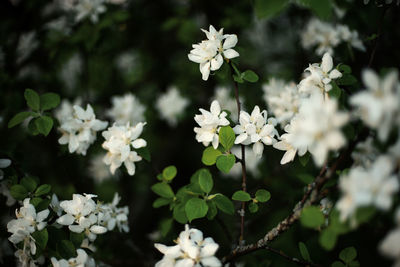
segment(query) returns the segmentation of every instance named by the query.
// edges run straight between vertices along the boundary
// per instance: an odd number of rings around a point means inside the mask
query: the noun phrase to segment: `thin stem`
[[[377,38],[375,39],[373,51],[372,50],[370,58],[369,60],[368,67],[371,67],[377,50],[380,38],[381,38],[382,32],[383,27],[382,26],[385,14],[388,9],[388,7],[385,7],[383,10],[379,21],[378,28]]]

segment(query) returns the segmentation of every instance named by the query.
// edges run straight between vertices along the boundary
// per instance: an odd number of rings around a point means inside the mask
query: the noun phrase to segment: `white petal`
[[[102,226],[96,225],[94,225],[90,227],[90,231],[96,234],[102,234],[106,232],[107,232],[107,228],[106,228]]]
[[[325,53],[323,56],[321,66],[322,70],[326,73],[330,71],[333,67],[333,60],[329,53]]]
[[[74,222],[75,218],[71,215],[70,214],[66,214],[57,219],[57,223],[58,223],[62,225],[70,225]]]
[[[239,53],[236,51],[232,49],[227,49],[229,50],[225,50],[223,53],[226,58],[230,59],[235,58],[239,56]]]
[[[236,35],[234,34],[228,34],[230,35],[226,35],[225,34],[226,38],[223,45],[223,49],[225,50],[235,47],[238,41],[238,39]]]

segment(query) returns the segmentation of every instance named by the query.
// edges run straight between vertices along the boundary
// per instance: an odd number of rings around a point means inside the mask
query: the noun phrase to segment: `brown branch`
[[[297,203],[292,212],[292,213],[271,230],[262,238],[255,243],[244,246],[239,246],[236,248],[228,255],[223,258],[223,263],[229,262],[239,257],[250,253],[260,249],[266,248],[269,243],[278,237],[292,226],[300,217],[303,208],[316,202],[319,198],[319,191],[323,186],[336,172],[342,163],[349,159],[352,152],[358,142],[365,140],[368,135],[369,131],[365,128],[357,137],[354,141],[350,143],[347,149],[342,152],[329,169],[326,164],[321,170],[320,173],[312,183],[308,185],[306,191],[301,200]]]

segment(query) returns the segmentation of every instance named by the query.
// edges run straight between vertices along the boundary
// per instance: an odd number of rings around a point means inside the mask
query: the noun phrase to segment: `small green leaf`
[[[35,136],[39,134],[39,132],[36,126],[35,119],[33,119],[29,121],[28,125],[28,129],[30,133],[31,134]]]
[[[298,246],[299,246],[300,253],[304,260],[309,261],[307,262],[311,262],[311,258],[310,257],[309,252],[306,246],[303,242],[299,242]]]
[[[151,160],[151,155],[149,150],[148,147],[143,147],[136,149],[136,151],[139,155],[140,156],[146,160],[146,161],[150,162]]]
[[[60,97],[58,94],[49,92],[51,93],[46,93],[40,96],[40,107],[43,111],[52,109],[57,107],[60,103]]]
[[[253,202],[251,202],[248,206],[249,210],[251,213],[255,213],[257,212],[259,208],[257,204]]]
[[[82,233],[77,233],[70,231],[70,240],[74,245],[76,247],[80,247],[85,237],[85,231],[81,232]]]
[[[20,184],[26,188],[28,192],[32,192],[36,189],[37,185],[36,181],[31,177],[25,177],[21,179]]]
[[[335,245],[337,240],[337,236],[335,232],[333,231],[328,227],[328,228],[322,231],[319,238],[319,241],[322,247],[327,250],[331,250],[333,249]]]
[[[244,201],[244,202],[252,200],[251,199],[251,198],[250,194],[241,190],[238,191],[237,191],[232,195],[232,199],[238,201]]]
[[[304,208],[301,214],[300,220],[303,226],[311,228],[317,228],[321,226],[324,222],[325,221],[324,216],[322,212],[319,207],[315,206],[309,206],[305,208]]]
[[[167,205],[171,203],[171,199],[169,198],[170,199],[164,198],[157,198],[153,203],[152,207],[155,208],[157,208]]]
[[[222,154],[221,150],[215,149],[211,146],[209,147],[208,147],[203,151],[202,160],[203,164],[210,166],[216,163],[216,160],[218,156]]]
[[[185,210],[187,217],[189,221],[190,222],[195,219],[205,217],[207,213],[208,209],[208,205],[206,204],[205,200],[197,198],[193,198],[189,200],[188,200],[186,204],[185,205]]]
[[[211,173],[206,169],[202,169],[199,174],[199,184],[201,189],[206,193],[210,193],[213,187],[213,181]]]
[[[34,90],[30,89],[26,89],[24,93],[24,95],[27,105],[34,111],[39,111],[40,107],[40,98],[39,96]]]
[[[46,199],[48,198],[44,199],[38,204],[36,208],[36,212],[39,212],[48,208],[49,204],[51,203],[51,199]]]
[[[187,223],[188,219],[186,215],[185,208],[185,206],[182,202],[174,207],[173,214],[173,218],[178,222],[183,224]]]
[[[35,196],[41,196],[47,194],[51,191],[51,186],[48,184],[44,184],[40,186],[36,189],[35,194]]]
[[[226,154],[228,155],[223,154],[223,155],[218,156],[216,161],[216,165],[219,170],[225,173],[229,173],[229,172],[235,163],[235,156],[232,154]]]
[[[336,84],[339,85],[352,85],[358,82],[357,81],[357,80],[353,75],[349,74],[342,74],[344,75],[340,78],[336,80]]]
[[[340,259],[347,264],[348,264],[354,260],[355,260],[357,256],[357,252],[355,248],[353,247],[349,247],[344,249],[340,252],[339,257]]]
[[[259,19],[264,18],[270,18],[276,15],[284,9],[289,1],[290,0],[256,0],[255,3],[255,12],[257,16]]]
[[[259,189],[261,190],[257,190],[255,196],[256,200],[260,202],[267,202],[271,197],[271,196],[270,192],[264,189]]]
[[[352,71],[350,66],[343,64],[339,64],[337,68],[338,70],[344,74],[350,74]]]
[[[173,223],[173,219],[171,218],[167,219],[163,219],[160,223],[160,228],[161,236],[165,238],[168,233],[172,228]]]
[[[235,74],[233,76],[234,81],[238,83],[243,83],[244,81],[241,77]]]
[[[215,202],[211,201],[207,201],[209,202],[206,202],[208,206],[207,219],[211,220],[214,219],[214,218],[217,214],[218,213],[217,208]]]
[[[332,267],[346,267],[343,263],[339,261],[335,261],[331,266]]]
[[[332,5],[330,0],[301,0],[301,2],[313,11],[313,13],[323,19],[329,19],[332,15]]]
[[[224,195],[220,194],[218,194],[211,200],[214,201],[216,204],[217,208],[221,210],[223,212],[232,215],[234,214],[234,206],[232,202],[229,198]]]
[[[171,165],[172,166],[169,166],[165,168],[164,168],[163,172],[163,176],[165,180],[170,181],[177,175],[177,170],[175,166]]]
[[[11,128],[21,123],[26,119],[31,116],[33,116],[37,114],[33,112],[21,112],[19,113],[18,113],[10,120],[8,124],[8,128]]]
[[[357,224],[359,224],[367,222],[375,215],[376,211],[376,209],[375,208],[371,206],[366,206],[368,207],[361,207],[356,210],[355,216]]]
[[[339,99],[341,95],[341,91],[343,91],[337,86],[336,82],[332,81],[331,84],[332,85],[332,89],[328,92],[329,96],[334,98]]]
[[[73,258],[77,256],[77,253],[75,248],[72,242],[68,240],[61,240],[61,241],[57,243],[57,251],[62,258],[67,259]]]
[[[42,201],[42,198],[35,197],[31,199],[30,198],[30,203],[36,208],[38,204]]]
[[[53,126],[53,121],[51,117],[46,116],[42,116],[36,119],[35,120],[35,124],[37,129],[39,133],[44,134],[42,135],[47,136],[51,130]]]
[[[242,78],[247,81],[253,83],[257,82],[259,79],[258,75],[254,72],[250,70],[246,70],[246,71],[242,73]]]
[[[32,236],[35,241],[35,242],[41,249],[45,249],[46,246],[48,241],[48,233],[46,228],[43,229],[43,230],[32,233]]]
[[[152,191],[160,196],[165,198],[169,198],[169,199],[174,197],[175,196],[173,191],[169,185],[165,183],[158,183],[156,184],[155,184],[151,187]]]
[[[235,138],[235,134],[233,130],[230,126],[222,126],[219,132],[219,141],[226,151],[229,151],[232,147],[234,144]]]
[[[13,185],[10,189],[11,196],[17,200],[24,200],[28,195],[28,191],[24,186],[17,184],[15,185]]]
[[[304,156],[299,157],[299,160],[302,166],[306,166],[309,161],[310,157],[310,153],[307,153],[303,155]]]

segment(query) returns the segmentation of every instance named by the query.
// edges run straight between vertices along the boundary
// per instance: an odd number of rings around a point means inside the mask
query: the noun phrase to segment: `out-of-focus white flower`
[[[73,106],[77,105],[80,106],[82,105],[82,102],[80,98],[76,98],[72,104],[69,100],[65,99],[62,100],[60,106],[54,111],[54,115],[57,120],[59,121],[60,125],[69,120],[74,116],[72,115],[74,111]]]
[[[58,141],[61,144],[68,144],[69,152],[72,153],[76,152],[79,154],[86,155],[86,152],[89,147],[96,139],[96,132],[102,130],[106,128],[108,123],[107,122],[96,119],[95,115],[91,106],[88,103],[85,111],[82,107],[77,105],[73,106],[73,111],[69,118],[65,117],[64,116],[65,120],[60,121],[61,126],[59,127],[59,131],[63,134]]]
[[[108,116],[114,120],[117,125],[125,125],[129,122],[132,126],[140,122],[144,121],[144,113],[146,109],[144,105],[141,103],[137,97],[130,93],[120,96],[116,96],[112,97],[112,107],[106,112]]]
[[[104,163],[110,166],[110,170],[113,175],[116,169],[120,167],[124,163],[129,175],[135,175],[135,166],[134,162],[137,162],[143,159],[131,148],[138,149],[146,146],[147,144],[145,140],[139,137],[143,130],[145,123],[140,122],[134,126],[130,126],[129,121],[126,125],[118,126],[115,124],[102,133],[103,137],[106,139],[102,145],[104,149],[108,151],[104,159]]]
[[[53,211],[59,216],[61,216],[63,209],[61,208],[59,200],[56,194],[53,193],[51,200],[50,206]]]
[[[194,131],[196,134],[196,141],[203,143],[204,146],[208,146],[211,143],[214,148],[217,149],[219,142],[219,138],[218,134],[221,126],[225,126],[229,125],[229,121],[226,119],[227,113],[223,111],[222,112],[218,101],[214,100],[211,105],[210,110],[211,111],[207,111],[201,108],[199,109],[202,114],[200,115],[196,114],[194,118],[195,122],[201,127],[195,127]]]
[[[100,205],[99,209],[98,218],[99,224],[105,227],[111,232],[116,226],[120,232],[129,232],[129,228],[128,221],[129,210],[128,206],[121,207],[117,207],[118,204],[121,198],[116,192],[113,199],[111,203]]]
[[[189,103],[188,99],[181,96],[180,92],[178,91],[177,87],[173,86],[173,87],[168,88],[167,92],[161,95],[157,100],[155,105],[159,112],[161,117],[167,121],[170,126],[176,126],[178,119],[179,115],[181,115]]]
[[[238,117],[237,104],[235,98],[232,97],[230,93],[231,90],[228,88],[219,86],[215,88],[214,94],[215,95],[211,98],[217,100],[220,105],[222,110],[226,110],[230,112],[230,118],[234,121],[238,121]],[[240,103],[243,104],[243,99],[240,98]]]
[[[72,90],[76,87],[79,77],[79,76],[82,72],[83,61],[81,56],[77,53],[73,54],[62,67],[60,72],[59,75],[60,78],[67,88],[67,89],[71,91]]]
[[[359,166],[350,169],[349,173],[342,176],[339,181],[339,187],[342,193],[342,196],[337,203],[336,207],[340,212],[340,216],[341,220],[345,220],[351,217],[355,212],[357,208],[365,206],[373,205],[382,210],[388,210],[392,204],[392,197],[399,189],[399,183],[396,176],[392,174],[394,167],[392,160],[387,156],[380,156],[370,167],[366,168]]]
[[[23,33],[19,38],[19,39],[16,52],[17,54],[17,64],[19,64],[26,60],[39,45],[39,43],[37,40],[36,36],[36,32],[32,31],[31,32]]]
[[[398,207],[395,214],[395,221],[397,225],[398,226],[394,229],[388,232],[388,233],[385,237],[380,243],[378,248],[381,253],[387,257],[395,260],[395,262],[393,266],[396,267],[400,266],[400,207]]]
[[[119,71],[123,72],[125,74],[130,74],[136,66],[137,65],[138,55],[133,51],[130,50],[128,51],[123,52],[117,56],[115,62],[117,67]]]
[[[91,177],[93,177],[96,183],[100,183],[112,177],[113,176],[108,166],[104,163],[103,158],[104,160],[104,156],[102,153],[91,158],[89,168],[89,173]]]
[[[0,181],[1,180],[4,178],[4,174],[3,170],[1,170],[2,169],[9,167],[11,164],[11,160],[9,159],[0,159]]]
[[[180,233],[179,237],[176,241],[177,245],[173,246],[166,246],[156,242],[155,247],[164,255],[163,259],[156,263],[155,267],[172,266],[179,266],[192,267],[196,266],[213,267],[217,267],[222,266],[221,262],[214,255],[220,246],[210,237],[203,239],[203,233],[199,230],[192,228],[191,230],[187,224],[184,231]]]
[[[68,259],[69,260],[63,259],[58,260],[54,257],[51,258],[51,262],[53,266],[54,267],[85,267],[89,258],[85,250],[81,249],[76,249],[77,257]]]
[[[79,22],[88,17],[93,23],[97,23],[99,15],[105,12],[106,10],[106,6],[104,5],[105,1],[103,0],[79,0],[75,6],[74,5],[74,10],[76,13],[75,22]]]
[[[340,37],[343,41],[347,42],[352,46],[362,51],[366,51],[366,49],[363,43],[359,37],[359,35],[357,31],[355,30],[351,31],[347,25],[337,25],[336,29]]]
[[[267,119],[267,113],[266,109],[260,112],[259,106],[255,106],[251,114],[251,115],[244,111],[240,111],[239,123],[241,124],[235,126],[233,129],[236,135],[238,135],[235,140],[235,144],[239,144],[248,145],[253,144],[253,151],[257,157],[261,157],[264,149],[264,145],[273,145],[277,140],[273,137],[278,136],[278,132],[275,128],[276,124],[276,119],[271,117]]]
[[[278,122],[283,127],[289,123],[290,121],[298,111],[300,102],[300,95],[298,91],[297,85],[293,82],[287,83],[282,80],[272,78],[269,82],[263,85],[264,99],[268,106],[268,110],[274,115]]]
[[[48,30],[56,31],[65,35],[69,35],[70,34],[72,30],[70,25],[69,24],[66,16],[61,16],[57,18],[48,22],[44,25],[44,28]]]
[[[320,64],[315,63],[309,66],[305,71],[309,71],[311,73],[307,77],[300,82],[298,88],[300,93],[312,94],[313,93],[321,93],[326,96],[328,92],[332,89],[331,81],[338,78],[343,75],[338,70],[333,68],[333,60],[329,53],[325,53],[322,59],[322,63]]]
[[[365,141],[357,144],[354,151],[352,152],[351,156],[354,162],[353,164],[354,166],[358,166],[369,167],[375,161],[379,154],[379,152],[377,148],[373,145],[374,140],[372,137],[368,137]]]
[[[262,158],[257,156],[252,149],[246,146],[245,148],[246,170],[246,171],[250,173],[257,179],[260,174],[258,167],[259,165],[262,160]],[[229,176],[235,178],[237,178],[241,177],[242,173],[242,167],[240,162],[238,162],[234,164],[234,165],[229,172],[229,173],[223,175]],[[241,149],[239,146],[234,146],[231,150],[231,151],[236,157],[236,158],[240,159],[242,158]]]
[[[13,206],[16,202],[16,201],[12,196],[10,192],[10,186],[8,181],[6,180],[0,182],[0,194],[1,194],[7,198],[6,203],[7,206]]]
[[[287,127],[285,127],[287,134],[282,135],[281,140],[274,147],[278,149],[287,151],[282,159],[281,164],[285,164],[293,159],[298,149],[299,155],[303,154],[308,150],[313,156],[314,162],[320,167],[326,159],[330,150],[336,151],[346,144],[346,140],[340,129],[349,119],[349,114],[337,110],[337,103],[336,99],[325,99],[321,94],[317,93],[306,99],[303,99],[298,113]]]
[[[362,76],[363,81],[366,87],[366,90],[360,92],[350,97],[350,104],[357,108],[356,113],[367,126],[378,131],[378,138],[382,141],[386,141],[392,127],[397,121],[400,114],[400,84],[398,80],[398,75],[397,71],[391,71],[382,79],[373,71],[369,69],[363,71]]]
[[[200,71],[202,74],[202,79],[207,81],[211,70],[212,71],[218,70],[222,66],[224,59],[231,59],[239,56],[239,54],[233,49],[236,45],[238,40],[236,34],[223,34],[223,28],[218,31],[210,24],[209,31],[202,29],[202,30],[206,35],[208,39],[203,41],[200,43],[192,45],[193,48],[188,55],[189,60],[200,64]]]

